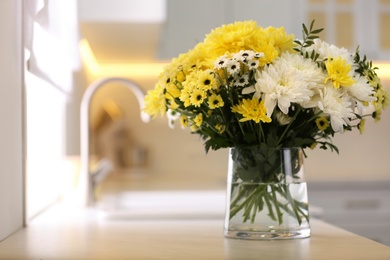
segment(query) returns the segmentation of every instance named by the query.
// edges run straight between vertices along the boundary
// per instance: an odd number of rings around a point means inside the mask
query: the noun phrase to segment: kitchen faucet
[[[95,196],[94,192],[96,185],[104,179],[108,175],[112,168],[111,162],[107,159],[103,159],[99,161],[97,168],[94,172],[91,172],[90,167],[90,126],[89,128],[90,120],[90,106],[91,100],[96,91],[108,83],[113,82],[123,83],[125,85],[134,93],[139,103],[141,111],[141,118],[144,123],[149,122],[150,118],[143,110],[144,106],[144,102],[143,101],[145,94],[141,87],[137,84],[129,79],[117,77],[110,77],[98,80],[92,83],[86,90],[82,98],[80,109],[80,147],[81,167],[79,187],[82,197],[82,201],[85,206],[92,206],[95,201]]]

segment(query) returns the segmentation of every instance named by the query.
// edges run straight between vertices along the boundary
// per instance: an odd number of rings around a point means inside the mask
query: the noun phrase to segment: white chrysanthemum
[[[243,93],[250,93],[254,92],[254,98],[261,98],[265,100],[264,104],[267,109],[267,117],[271,116],[276,106],[285,114],[287,114],[291,103],[303,103],[309,101],[314,92],[308,88],[308,84],[303,77],[302,73],[297,73],[297,69],[291,66],[287,60],[281,58],[277,60],[276,59],[274,64],[267,67],[261,72],[256,74],[256,79],[257,83],[253,86],[244,89]]]
[[[317,87],[317,85],[322,85],[326,76],[322,69],[318,67],[316,63],[310,59],[305,59],[302,55],[298,54],[294,54],[286,52],[282,54],[280,61],[279,59],[275,62],[279,62],[281,61],[288,64],[293,68],[296,69],[296,73],[300,74],[302,79],[308,83],[308,87],[311,88]]]
[[[348,93],[351,97],[356,105],[357,111],[361,116],[371,112],[367,112],[368,107],[362,104],[364,103],[361,102],[371,102],[376,100],[377,99],[374,95],[374,90],[365,77],[360,76],[354,78],[355,83],[351,86],[347,88]]]
[[[344,90],[340,88],[341,89],[335,89],[332,84],[328,85],[320,91],[320,95],[321,99],[318,103],[318,106],[325,114],[330,116],[332,129],[336,132],[344,132],[344,126],[348,126],[350,123],[350,118],[354,118],[355,116],[353,112],[351,107],[351,103],[348,95],[344,95]]]
[[[374,90],[372,86],[370,85],[365,77],[359,76],[361,77],[355,77],[354,79],[355,83],[351,86],[347,88],[348,94],[357,99],[361,101],[366,101],[368,102],[377,100],[375,99],[377,98],[373,96],[374,94]]]
[[[346,49],[344,48],[340,48],[334,45],[329,44],[326,42],[319,39],[314,39],[314,44],[305,49],[309,53],[311,53],[313,49],[318,55],[319,53],[319,60],[324,60],[330,57],[332,58],[341,57],[345,60],[350,64],[353,64],[353,57],[350,52]]]

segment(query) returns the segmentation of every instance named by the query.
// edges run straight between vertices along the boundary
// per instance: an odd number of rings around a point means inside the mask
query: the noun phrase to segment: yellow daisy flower
[[[329,127],[329,123],[326,117],[320,117],[315,120],[317,121],[315,121],[317,126],[320,131],[324,131]]]
[[[166,86],[166,95],[165,93],[166,98],[176,98],[180,96],[181,92],[180,88],[179,90],[178,88],[175,84],[171,83]]]
[[[188,117],[184,115],[181,115],[180,119],[180,123],[183,128],[186,128],[188,125]]]
[[[204,91],[211,90],[209,89],[214,89],[217,82],[213,73],[209,70],[204,70],[206,71],[199,71],[198,76],[198,88],[202,89]]]
[[[224,106],[224,102],[221,95],[213,94],[210,96],[209,96],[208,100],[208,104],[210,109],[214,109],[217,108],[222,107]]]
[[[190,96],[190,103],[196,107],[200,107],[204,100],[207,96],[206,92],[202,90],[198,89],[197,89],[193,91]]]
[[[204,114],[200,113],[193,119],[193,121],[197,127],[200,127],[203,122],[203,115]]]

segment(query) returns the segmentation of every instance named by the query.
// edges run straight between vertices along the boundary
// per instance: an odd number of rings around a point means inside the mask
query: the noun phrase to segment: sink
[[[223,219],[225,215],[225,209],[226,191],[129,191],[104,197],[96,206],[101,211],[104,218],[110,220],[155,220],[188,219]]]

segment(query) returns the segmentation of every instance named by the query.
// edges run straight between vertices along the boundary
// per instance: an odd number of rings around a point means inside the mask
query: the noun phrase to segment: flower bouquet
[[[264,29],[254,21],[243,21],[225,25],[211,31],[205,38],[192,49],[175,58],[164,68],[154,89],[149,91],[145,98],[145,112],[155,117],[159,114],[167,116],[171,127],[177,119],[183,128],[189,127],[193,133],[198,134],[203,138],[206,152],[223,148],[231,148],[233,187],[229,192],[235,196],[230,203],[229,220],[240,213],[243,222],[255,222],[257,212],[268,209],[268,216],[279,224],[283,223],[283,215],[291,216],[301,224],[303,219],[308,219],[307,203],[301,203],[290,194],[290,190],[285,186],[258,186],[245,184],[262,182],[268,184],[272,184],[278,181],[287,184],[286,177],[281,178],[282,168],[288,168],[292,180],[300,179],[301,171],[297,162],[301,162],[301,155],[297,154],[291,157],[286,165],[281,163],[280,151],[274,153],[275,149],[298,148],[304,152],[305,148],[318,147],[338,152],[338,147],[331,142],[334,134],[356,129],[363,133],[366,118],[371,117],[376,121],[380,120],[382,111],[388,104],[389,98],[380,81],[371,62],[359,53],[359,49],[352,53],[345,49],[334,46],[320,39],[319,34],[323,29],[314,29],[314,20],[309,27],[303,24],[302,39],[295,39],[295,35],[288,35],[283,28],[268,27]],[[254,157],[244,149],[258,147]],[[280,203],[275,194],[284,198],[286,202]]]

